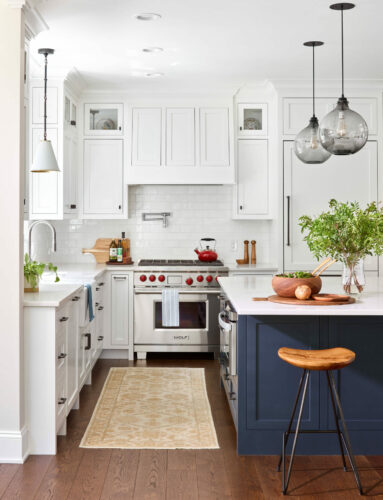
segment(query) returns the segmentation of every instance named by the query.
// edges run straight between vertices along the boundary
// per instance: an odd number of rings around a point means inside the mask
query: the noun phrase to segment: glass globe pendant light
[[[47,63],[48,55],[54,53],[54,49],[44,49],[46,48],[37,50],[39,54],[43,54],[45,58],[44,81],[44,136],[38,147],[34,161],[30,172],[40,173],[51,172],[60,172],[53,149],[51,141],[47,140]]]
[[[368,128],[366,123],[362,116],[355,112],[349,109],[349,104],[347,99],[344,95],[344,46],[343,23],[343,14],[344,10],[350,10],[356,6],[351,3],[337,3],[331,5],[329,9],[341,11],[341,37],[342,67],[342,94],[337,103],[336,107],[324,117],[320,124],[320,139],[324,148],[332,154],[337,155],[347,155],[356,153],[365,145],[368,138]]]
[[[317,164],[324,163],[331,155],[331,153],[324,149],[321,144],[319,134],[319,123],[317,118],[315,115],[315,47],[323,45],[324,43],[320,41],[309,41],[304,43],[305,46],[312,47],[313,81],[313,114],[309,121],[309,125],[306,127],[296,136],[294,144],[294,150],[296,155],[303,163],[310,164]]]

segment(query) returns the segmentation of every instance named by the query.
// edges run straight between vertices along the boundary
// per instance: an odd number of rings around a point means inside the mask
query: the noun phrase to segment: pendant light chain
[[[342,98],[344,98],[344,35],[343,16],[344,10],[342,7],[341,12],[341,56],[342,76]]]
[[[45,61],[44,82],[44,141],[48,140],[47,139],[47,73],[48,55],[49,54],[45,53]]]
[[[315,47],[314,43],[312,47],[313,53],[313,117],[315,117]]]

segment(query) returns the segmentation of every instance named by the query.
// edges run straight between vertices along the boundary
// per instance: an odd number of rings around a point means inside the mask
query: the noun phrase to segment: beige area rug
[[[196,368],[175,368],[130,367],[126,368],[111,368],[88,427],[79,447],[88,448],[164,449],[211,449],[219,447],[206,389],[204,369]]]

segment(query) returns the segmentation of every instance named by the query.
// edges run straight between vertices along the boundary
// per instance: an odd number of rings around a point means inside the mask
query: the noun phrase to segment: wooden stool
[[[355,353],[349,349],[343,348],[337,348],[318,350],[306,350],[294,349],[283,347],[278,350],[278,356],[284,361],[292,365],[304,369],[299,383],[298,390],[287,431],[283,435],[283,440],[282,453],[279,459],[277,470],[279,471],[282,463],[282,494],[286,494],[291,474],[298,436],[299,433],[337,433],[344,469],[347,470],[344,452],[343,443],[347,453],[355,478],[360,494],[363,494],[358,471],[352,451],[349,436],[345,422],[343,412],[331,370],[338,370],[352,363],[355,359]],[[336,426],[336,430],[323,431],[321,430],[300,430],[302,415],[310,374],[312,370],[319,371],[326,371],[327,379]],[[285,453],[288,440],[290,434],[294,434],[294,438],[288,471],[286,479],[285,473]],[[300,396],[303,388],[303,393],[298,414],[298,417],[295,431],[292,430],[292,425]],[[341,420],[343,432],[339,430],[339,417]],[[338,418],[337,408],[339,412]]]

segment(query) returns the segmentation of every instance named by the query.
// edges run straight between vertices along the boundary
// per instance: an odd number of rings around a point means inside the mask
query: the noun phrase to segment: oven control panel
[[[219,288],[218,277],[223,276],[228,276],[228,270],[217,270],[215,271],[183,271],[179,272],[175,271],[152,271],[154,270],[136,271],[134,274],[134,286],[139,287],[164,288],[162,287],[185,288]]]

